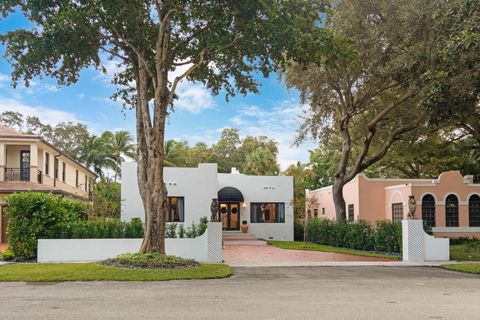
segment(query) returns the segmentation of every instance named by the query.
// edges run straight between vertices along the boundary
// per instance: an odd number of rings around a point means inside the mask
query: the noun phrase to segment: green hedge
[[[63,222],[56,225],[52,232],[48,235],[50,239],[91,239],[114,238],[143,238],[144,233],[143,222],[138,218],[134,218],[129,222],[125,222],[115,219],[116,220],[100,221],[83,221]]]
[[[50,194],[29,192],[11,194],[7,199],[8,205],[5,210],[9,218],[8,230],[9,236],[8,244],[10,249],[17,258],[24,259],[30,259],[36,257],[37,243],[37,238],[49,238],[57,225],[61,223],[83,220],[87,219],[87,208],[85,204],[78,202],[68,200]]]
[[[364,221],[352,222],[338,222],[326,219],[313,218],[307,225],[308,241],[319,244],[328,245],[337,247],[348,248],[367,251],[372,251],[395,254],[401,253],[401,224],[387,221],[380,221],[374,224]]]

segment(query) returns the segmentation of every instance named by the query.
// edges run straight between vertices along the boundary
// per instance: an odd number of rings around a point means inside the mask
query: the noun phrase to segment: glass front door
[[[239,218],[240,220],[240,207],[239,203],[220,203],[219,210],[220,208],[220,216],[223,230],[239,230],[240,223]]]
[[[30,181],[30,151],[24,150],[23,149],[20,153],[20,180],[23,181]]]

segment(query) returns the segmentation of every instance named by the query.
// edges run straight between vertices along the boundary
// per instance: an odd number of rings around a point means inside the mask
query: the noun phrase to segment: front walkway
[[[335,253],[315,251],[297,250],[282,249],[270,245],[262,246],[257,246],[237,245],[235,246],[225,246],[223,252],[223,258],[224,262],[231,266],[243,266],[247,267],[264,266],[307,266],[330,265],[338,265],[338,263],[344,264],[347,262],[358,264],[362,264],[366,262],[370,264],[373,262],[381,264],[399,263],[398,261],[387,259]]]

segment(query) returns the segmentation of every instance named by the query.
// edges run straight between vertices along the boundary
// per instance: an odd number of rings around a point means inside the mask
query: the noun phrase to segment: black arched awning
[[[244,198],[241,192],[237,189],[233,187],[225,187],[218,191],[218,201],[221,202],[244,202]]]

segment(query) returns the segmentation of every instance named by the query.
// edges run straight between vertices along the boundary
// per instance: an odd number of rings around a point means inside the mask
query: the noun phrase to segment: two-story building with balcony
[[[0,125],[0,195],[7,195],[17,192],[24,192],[29,191],[50,193],[65,197],[82,201],[90,201],[90,197],[96,175],[92,171],[39,136],[22,133],[10,128]],[[0,202],[0,242],[5,243],[7,239],[6,229],[8,218],[3,213],[4,202]]]

